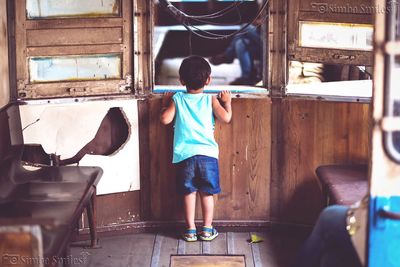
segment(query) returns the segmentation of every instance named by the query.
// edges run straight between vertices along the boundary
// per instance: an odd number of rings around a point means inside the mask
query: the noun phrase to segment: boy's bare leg
[[[214,200],[213,195],[208,194],[201,192],[200,194],[201,202],[203,217],[204,226],[208,227],[212,227],[213,216],[214,208]]]
[[[195,212],[196,196],[196,192],[191,192],[193,193],[187,194],[184,197],[184,207],[185,219],[188,229],[195,229]]]

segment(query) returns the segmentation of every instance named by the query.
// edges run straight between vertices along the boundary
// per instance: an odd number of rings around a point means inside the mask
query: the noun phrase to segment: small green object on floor
[[[265,240],[261,237],[259,236],[258,236],[255,234],[251,234],[251,240],[250,238],[249,243],[259,243]]]

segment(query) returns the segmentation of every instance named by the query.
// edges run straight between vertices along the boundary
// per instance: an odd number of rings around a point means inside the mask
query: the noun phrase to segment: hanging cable
[[[160,0],[160,4],[180,23],[189,31],[195,35],[199,37],[207,39],[216,40],[227,39],[239,34],[245,33],[248,27],[256,21],[262,14],[268,6],[269,0],[265,0],[253,20],[243,25],[240,29],[229,34],[218,34],[203,30],[196,26],[191,23],[191,21],[201,22],[216,25],[221,25],[221,23],[209,21],[212,19],[220,18],[224,16],[236,8],[239,14],[238,6],[244,2],[244,0],[234,1],[234,3],[223,9],[214,13],[205,15],[199,15],[195,16],[186,14],[174,6],[167,0]],[[263,19],[264,21],[267,17],[267,14]],[[241,21],[241,14],[240,19]]]
[[[178,14],[178,17],[182,15],[186,17],[187,18],[198,18],[202,19],[207,18],[217,18],[227,14],[228,13],[233,9],[238,7],[240,5],[246,1],[244,0],[234,0],[234,3],[225,8],[214,13],[209,14],[197,15],[189,15],[181,11],[174,6],[167,0],[159,0],[160,4],[163,8],[168,10],[173,13],[174,16]]]
[[[214,18],[218,18],[223,16],[231,12],[231,10],[235,9],[238,10],[239,6],[245,2],[244,0],[237,1],[235,0],[234,3],[225,8],[221,10],[211,14],[199,15],[189,15],[187,14],[185,15],[189,18],[200,18],[202,19],[207,18],[209,19]]]
[[[195,21],[206,24],[216,25],[221,26],[225,26],[235,24],[240,24],[242,21],[242,16],[238,7],[235,8],[238,18],[236,21],[230,23],[214,22],[213,21],[204,19],[196,18],[191,17],[192,20]]]
[[[192,53],[193,49],[192,51],[192,35],[190,31],[189,34],[188,39],[189,37],[188,43],[189,51],[189,55],[192,55],[193,51]]]

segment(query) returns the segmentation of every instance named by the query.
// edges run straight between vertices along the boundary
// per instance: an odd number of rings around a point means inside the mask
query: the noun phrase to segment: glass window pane
[[[120,0],[92,0],[88,1],[74,0],[63,1],[57,0],[26,0],[26,11],[28,19],[44,18],[65,17],[88,17],[111,16],[119,16],[120,12]]]
[[[63,81],[88,80],[117,79],[121,79],[121,55],[117,54],[112,55],[101,55],[79,56],[47,57],[33,57],[29,58],[29,62],[30,82],[33,83]]]
[[[299,45],[303,47],[328,48],[358,50],[372,50],[373,26],[365,24],[332,23],[316,22],[311,22],[299,21],[300,32]]]

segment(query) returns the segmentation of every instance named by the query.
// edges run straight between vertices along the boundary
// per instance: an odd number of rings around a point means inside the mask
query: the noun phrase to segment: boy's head
[[[211,73],[211,68],[208,62],[203,58],[199,56],[191,56],[184,59],[181,64],[179,71],[180,79],[183,85],[185,85],[187,89],[197,90],[205,86],[207,83]]]

